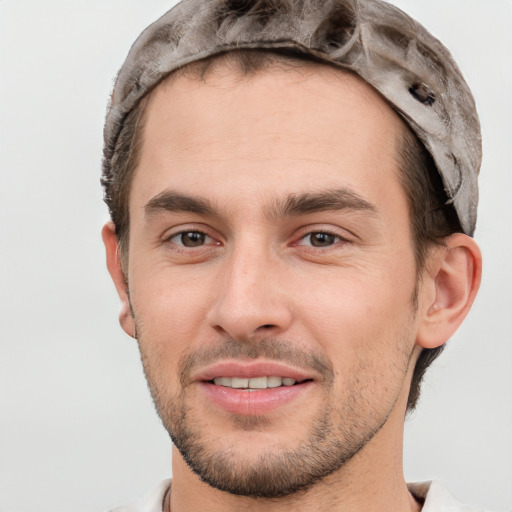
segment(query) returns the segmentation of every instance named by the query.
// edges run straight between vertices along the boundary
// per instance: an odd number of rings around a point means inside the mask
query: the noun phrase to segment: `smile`
[[[272,388],[277,388],[283,386],[289,387],[295,385],[297,381],[295,379],[287,377],[268,376],[263,376],[259,377],[246,378],[232,377],[217,377],[212,380],[215,385],[235,389],[258,390]]]
[[[206,367],[191,375],[191,382],[195,383],[199,391],[211,407],[217,408],[231,414],[242,415],[262,415],[289,406],[293,402],[297,404],[299,400],[304,400],[317,388],[319,375],[312,369],[302,369],[282,362],[259,359],[250,361],[230,360],[221,361]]]

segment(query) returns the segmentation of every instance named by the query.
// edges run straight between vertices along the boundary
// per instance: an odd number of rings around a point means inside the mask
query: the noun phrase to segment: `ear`
[[[117,238],[114,224],[110,221],[105,224],[102,230],[102,236],[106,251],[106,257],[107,267],[115,286],[121,302],[121,309],[119,317],[120,324],[125,332],[130,336],[135,338],[135,324],[130,305],[128,290],[128,286],[122,269]]]
[[[422,317],[417,338],[417,344],[424,348],[434,348],[442,345],[454,334],[468,313],[473,303],[480,284],[482,267],[482,260],[481,253],[475,241],[470,237],[459,232],[446,239],[446,246],[435,249],[433,254],[429,260],[422,285],[422,290],[426,290],[423,307],[421,307]]]

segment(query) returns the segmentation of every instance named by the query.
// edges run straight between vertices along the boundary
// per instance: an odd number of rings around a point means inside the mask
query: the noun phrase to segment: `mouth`
[[[252,361],[228,361],[216,364],[200,372],[194,379],[198,383],[203,395],[212,406],[218,407],[226,412],[239,415],[259,415],[268,413],[304,398],[311,392],[316,381],[312,374],[278,362]]]
[[[239,389],[248,391],[252,391],[294,386],[311,380],[313,379],[306,379],[298,381],[290,377],[268,376],[259,376],[257,377],[246,378],[240,377],[217,377],[208,382],[214,385],[233,389]]]

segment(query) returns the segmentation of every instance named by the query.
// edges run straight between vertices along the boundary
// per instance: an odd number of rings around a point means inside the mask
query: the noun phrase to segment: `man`
[[[108,267],[122,302],[120,319],[123,329],[138,341],[146,377],[159,414],[173,441],[173,482],[164,482],[141,502],[118,511],[339,510],[462,510],[439,483],[405,485],[401,463],[404,415],[416,405],[423,373],[467,315],[479,286],[482,257],[472,237],[476,223],[477,179],[481,158],[480,127],[471,93],[445,47],[399,10],[379,0],[295,1],[185,0],[152,25],[138,38],[119,73],[105,127],[103,184],[112,219],[103,229]]]

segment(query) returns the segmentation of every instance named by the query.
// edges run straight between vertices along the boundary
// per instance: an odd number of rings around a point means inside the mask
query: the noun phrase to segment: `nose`
[[[231,255],[223,262],[219,277],[219,286],[208,314],[209,325],[219,332],[236,340],[247,341],[263,335],[272,336],[281,334],[289,328],[292,320],[292,313],[289,302],[289,297],[284,282],[286,273],[282,263],[272,256],[267,248],[259,249],[249,245],[233,250]]]

